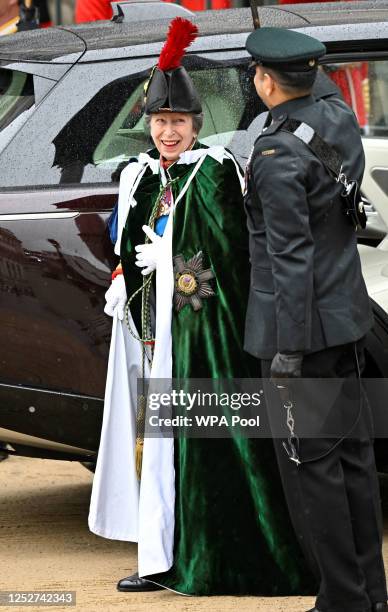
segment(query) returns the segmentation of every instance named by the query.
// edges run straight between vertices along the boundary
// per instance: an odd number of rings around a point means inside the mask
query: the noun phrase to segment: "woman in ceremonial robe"
[[[234,435],[226,439],[156,438],[144,436],[145,407],[138,399],[137,379],[238,379],[259,377],[259,363],[243,351],[244,321],[249,285],[248,239],[242,195],[243,183],[240,168],[230,152],[220,146],[206,147],[197,140],[202,121],[202,107],[192,80],[180,62],[184,50],[196,36],[197,28],[181,17],[173,20],[157,66],[153,69],[145,91],[145,112],[155,147],[130,164],[121,173],[118,212],[118,233],[115,250],[121,259],[107,294],[106,312],[113,317],[112,341],[109,360],[103,426],[88,523],[92,531],[105,537],[138,542],[138,572],[119,581],[119,591],[142,591],[166,588],[186,595],[287,595],[311,592],[312,580],[307,571],[289,519],[271,439],[248,439]]]

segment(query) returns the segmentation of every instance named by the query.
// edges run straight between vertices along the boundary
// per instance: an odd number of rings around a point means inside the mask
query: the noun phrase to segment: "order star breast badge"
[[[174,298],[175,309],[179,312],[185,305],[190,304],[196,312],[202,308],[202,300],[215,295],[214,291],[208,281],[215,276],[212,270],[203,268],[203,253],[200,251],[190,259],[186,261],[182,255],[178,255],[173,258],[175,283]]]

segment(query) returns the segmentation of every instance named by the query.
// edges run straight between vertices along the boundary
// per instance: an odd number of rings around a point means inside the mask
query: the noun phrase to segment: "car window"
[[[147,60],[110,62],[109,66],[102,62],[92,65],[75,67],[71,76],[62,80],[36,110],[31,125],[27,125],[7,150],[0,183],[2,188],[69,184],[104,184],[118,181],[120,170],[129,159],[150,148],[152,144],[145,125],[142,108],[144,86],[155,59],[149,58]],[[221,60],[214,59],[214,52],[210,58],[203,55],[185,57],[185,65],[190,72],[201,96],[204,113],[204,125],[199,138],[206,144],[224,144],[237,152],[242,163],[249,153],[248,141],[241,142],[254,118],[263,108],[253,89],[252,79],[247,74],[248,58]],[[23,173],[14,171],[16,161],[12,163],[12,158],[20,158],[27,147],[30,153],[28,161],[23,161]]]
[[[361,130],[362,135],[367,138],[387,138],[388,134],[388,60],[366,61],[339,63],[326,65],[324,69],[339,88],[345,100],[353,109],[357,117]]]
[[[364,132],[364,137],[381,138],[388,138],[388,60],[365,63],[367,67],[362,89],[367,113],[367,120]]]
[[[388,59],[375,60],[340,63],[325,65],[324,69],[339,88],[345,100],[354,111],[360,126],[365,155],[365,168],[362,189],[365,199],[368,222],[366,230],[361,235],[365,238],[379,241],[388,232]]]
[[[246,62],[241,62],[237,65],[213,65],[208,68],[191,67],[190,73],[201,98],[203,107],[204,119],[203,127],[200,134],[200,140],[208,145],[219,144],[233,148],[233,144],[237,131],[243,131],[247,128],[260,109],[260,104],[251,93],[251,85],[248,78]],[[93,154],[93,163],[99,167],[113,170],[119,162],[125,161],[150,147],[151,143],[142,112],[143,93],[145,81],[142,81],[135,89],[101,139]]]
[[[78,176],[82,183],[118,181],[121,167],[131,159],[153,146],[144,120],[143,109],[144,86],[148,76],[148,72],[121,78],[111,82],[94,96],[78,115],[75,115],[54,140],[56,151],[54,164],[61,168],[61,183],[72,183]],[[204,121],[199,140],[209,145],[220,144],[233,148],[237,133],[245,131],[261,108],[256,96],[251,95],[252,84],[247,74],[247,61],[219,62],[201,57],[190,56],[185,62],[202,100]]]
[[[11,137],[15,132],[29,116],[28,110],[34,105],[34,97],[33,76],[19,71],[0,68],[0,151],[4,148],[9,141]]]

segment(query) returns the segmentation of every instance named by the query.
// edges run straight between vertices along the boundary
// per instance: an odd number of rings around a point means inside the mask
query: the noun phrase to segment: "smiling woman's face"
[[[154,113],[151,117],[150,128],[151,136],[156,147],[162,156],[169,161],[174,161],[178,159],[179,155],[185,151],[191,146],[197,135],[194,131],[193,126],[192,115],[188,113],[166,112]]]

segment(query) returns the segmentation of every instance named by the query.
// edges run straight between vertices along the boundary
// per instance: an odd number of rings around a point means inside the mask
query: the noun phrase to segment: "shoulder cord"
[[[142,285],[130,296],[127,302],[125,310],[125,318],[127,326],[132,336],[142,343],[143,345],[154,341],[150,329],[150,318],[149,299],[153,272],[143,279]],[[129,307],[133,299],[142,291],[142,332],[140,338],[132,329],[129,322]],[[154,230],[155,223],[160,202],[167,189],[171,187],[180,180],[180,177],[164,181],[160,188],[159,193],[153,207],[148,223],[149,227]],[[203,162],[206,156],[205,155],[200,158],[182,189],[175,200],[171,205],[172,212],[186,193],[191,183]],[[145,243],[149,243],[149,238],[145,236]],[[152,359],[148,360],[151,364]]]
[[[154,272],[151,272],[147,277],[143,277],[142,285],[128,298],[125,310],[125,318],[128,329],[132,336],[143,344],[143,350],[145,345],[154,342],[150,328],[150,315],[149,300],[152,281]],[[133,300],[141,291],[142,295],[142,305],[141,328],[141,336],[138,336],[136,332],[132,330],[129,320],[129,307]],[[155,223],[160,202],[166,190],[171,187],[173,183],[180,179],[173,179],[173,180],[161,186],[150,216],[148,222],[149,227],[154,230]],[[149,243],[150,241],[147,235],[145,238],[145,243]],[[152,359],[148,358],[150,364]]]
[[[145,371],[145,358],[151,366],[155,341],[152,334],[150,304],[150,295],[154,270],[147,277],[143,277],[142,285],[130,296],[127,302],[125,310],[125,321],[131,335],[141,343],[142,347],[142,365],[141,369],[142,385],[142,393],[138,395],[138,404],[136,418],[136,434],[135,457],[136,474],[139,481],[141,480],[142,461],[144,441],[146,410],[147,403],[146,398]],[[139,336],[132,330],[129,320],[129,307],[132,301],[141,292],[142,297],[141,316],[141,336]],[[154,230],[155,223],[160,202],[165,192],[168,188],[172,189],[173,184],[180,180],[180,177],[168,181],[161,185],[160,190],[153,207],[148,223],[149,227]],[[195,175],[204,161],[204,155],[197,163],[193,171],[180,192],[175,202],[171,204],[171,213],[187,191]],[[146,350],[146,346],[150,346],[150,355]],[[145,242],[149,243],[149,238],[145,237]]]
[[[132,336],[141,343],[141,348],[142,358],[141,369],[142,391],[138,395],[136,419],[135,465],[137,478],[140,482],[141,476],[145,428],[146,408],[147,404],[146,397],[145,368],[145,359],[147,358],[149,366],[151,366],[154,346],[154,340],[152,332],[150,305],[150,296],[154,271],[152,271],[147,277],[143,277],[142,285],[129,297],[125,309],[125,319],[127,327]],[[132,330],[129,320],[129,308],[132,301],[140,292],[142,301],[141,308],[141,334],[139,337],[136,332]],[[172,186],[172,181],[161,186],[160,190],[153,207],[148,223],[149,227],[154,228],[160,201],[166,190]],[[150,346],[150,351],[147,353],[146,346]],[[144,242],[150,242],[147,235]]]

